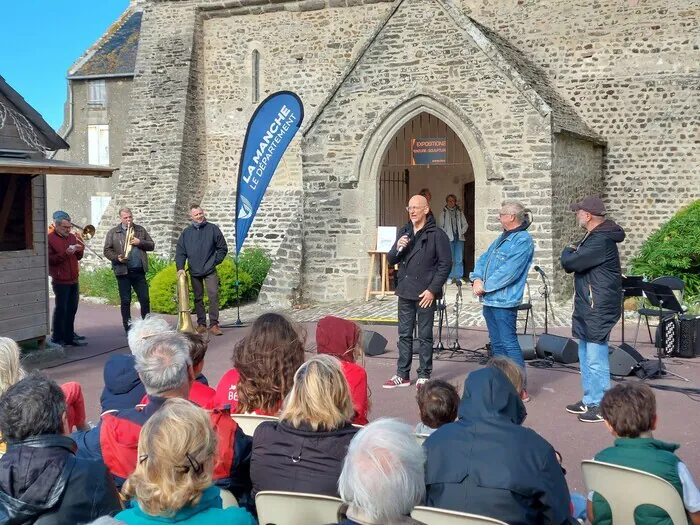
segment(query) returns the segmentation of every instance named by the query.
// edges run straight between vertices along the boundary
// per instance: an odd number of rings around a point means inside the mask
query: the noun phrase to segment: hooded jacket
[[[566,481],[551,445],[534,431],[522,426],[526,413],[523,403],[505,374],[498,369],[487,367],[471,373],[465,381],[464,392],[459,409],[459,419],[436,430],[423,444],[427,455],[425,476],[427,506],[483,515],[503,521],[511,525],[527,525],[545,523],[553,525],[575,523],[570,512],[570,497]]]
[[[560,263],[567,273],[574,273],[575,296],[572,323],[572,333],[574,337],[589,342],[601,344],[607,342],[612,329],[620,318],[622,296],[621,267],[617,244],[625,239],[625,231],[612,220],[607,220],[586,235],[576,248],[568,247],[563,250]]]
[[[397,296],[404,299],[417,301],[421,293],[428,289],[434,294],[436,299],[440,299],[442,295],[442,288],[447,280],[452,267],[452,260],[449,240],[445,232],[437,227],[435,220],[432,216],[428,216],[422,229],[414,235],[412,222],[410,221],[398,231],[397,242],[403,235],[408,235],[410,239],[409,244],[404,250],[398,253],[396,241],[387,256],[389,265],[399,264],[398,281],[395,292]]]
[[[87,523],[99,517],[121,509],[119,497],[111,477],[103,463],[75,458],[76,444],[69,437],[57,435],[40,435],[9,445],[6,453],[0,462],[0,523],[11,525],[35,524],[42,525],[55,525]]]
[[[115,355],[110,357],[105,364],[103,373],[104,385],[100,400],[102,411],[131,409],[141,402],[142,398],[147,394],[135,368],[135,357],[131,354],[125,355]]]

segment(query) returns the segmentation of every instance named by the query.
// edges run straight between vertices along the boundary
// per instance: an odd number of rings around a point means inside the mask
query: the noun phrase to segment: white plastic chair
[[[233,494],[228,490],[224,489],[220,489],[220,496],[222,500],[222,508],[239,507],[237,500]]]
[[[231,416],[245,434],[251,437],[254,435],[255,430],[259,424],[265,421],[279,421],[278,417],[265,415],[251,414],[232,414]]]
[[[417,440],[420,445],[422,446],[425,441],[430,435],[431,434],[423,434],[415,433],[414,436]]]
[[[584,460],[581,464],[585,483],[588,490],[597,492],[606,500],[611,509],[613,523],[634,523],[634,511],[638,506],[646,504],[652,505],[662,508],[671,518],[673,525],[687,525],[688,521],[682,499],[678,492],[670,483],[659,477],[643,471],[612,464],[590,460]]]
[[[336,522],[338,511],[343,502],[338,498],[327,496],[310,494],[276,491],[261,491],[256,494],[255,500],[258,513],[258,525],[321,525]]]
[[[507,523],[488,517],[442,509],[418,506],[411,513],[411,517],[427,525],[484,525],[488,524],[495,525],[507,525]]]

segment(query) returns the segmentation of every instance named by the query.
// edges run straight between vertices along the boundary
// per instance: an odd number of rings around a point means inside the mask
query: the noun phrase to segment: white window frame
[[[104,79],[99,79],[97,80],[88,80],[88,105],[93,106],[106,106],[106,85]]]

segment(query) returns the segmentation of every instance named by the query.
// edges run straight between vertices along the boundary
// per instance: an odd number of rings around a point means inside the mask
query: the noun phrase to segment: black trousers
[[[197,322],[198,326],[206,326],[206,314],[204,300],[204,288],[206,287],[207,295],[209,299],[209,326],[219,325],[219,300],[218,296],[219,284],[218,274],[215,270],[214,272],[204,277],[199,277],[191,276],[191,282],[194,298],[195,311],[197,316]]]
[[[52,340],[61,343],[70,343],[74,341],[74,322],[78,307],[79,299],[79,284],[51,284],[55,295],[55,307],[53,312],[52,325]]]
[[[435,302],[428,308],[421,308],[418,300],[411,300],[398,297],[398,324],[399,340],[398,344],[399,356],[397,367],[397,375],[405,379],[410,379],[410,372],[413,353],[413,332],[417,320],[417,331],[420,344],[419,357],[418,378],[430,378],[432,371],[433,349],[433,328],[435,309]]]
[[[148,285],[146,279],[145,272],[141,269],[129,269],[127,275],[117,276],[117,280],[120,299],[121,313],[124,329],[128,331],[131,318],[131,289],[133,288],[140,304],[141,313],[141,317],[144,318],[150,313],[150,302]]]

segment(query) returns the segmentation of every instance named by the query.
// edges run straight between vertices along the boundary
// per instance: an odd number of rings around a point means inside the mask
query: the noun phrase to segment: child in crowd
[[[417,400],[420,412],[421,422],[415,427],[415,433],[424,435],[428,435],[432,433],[438,428],[446,424],[454,422],[457,417],[460,399],[456,388],[451,384],[445,381],[436,379],[431,379],[422,388],[418,389]]]
[[[626,382],[617,385],[605,393],[600,406],[600,412],[608,429],[616,439],[613,446],[605,449],[595,456],[595,460],[619,465],[651,473],[664,479],[674,486],[683,500],[684,505],[693,525],[700,525],[700,492],[686,466],[675,454],[680,445],[663,442],[655,439],[652,434],[657,425],[656,403],[654,393],[648,385],[640,382]],[[611,510],[604,498],[596,493],[590,493],[588,504],[588,520],[594,524],[612,524]],[[669,523],[669,516],[656,506],[642,505],[635,510],[635,523],[662,524]]]

